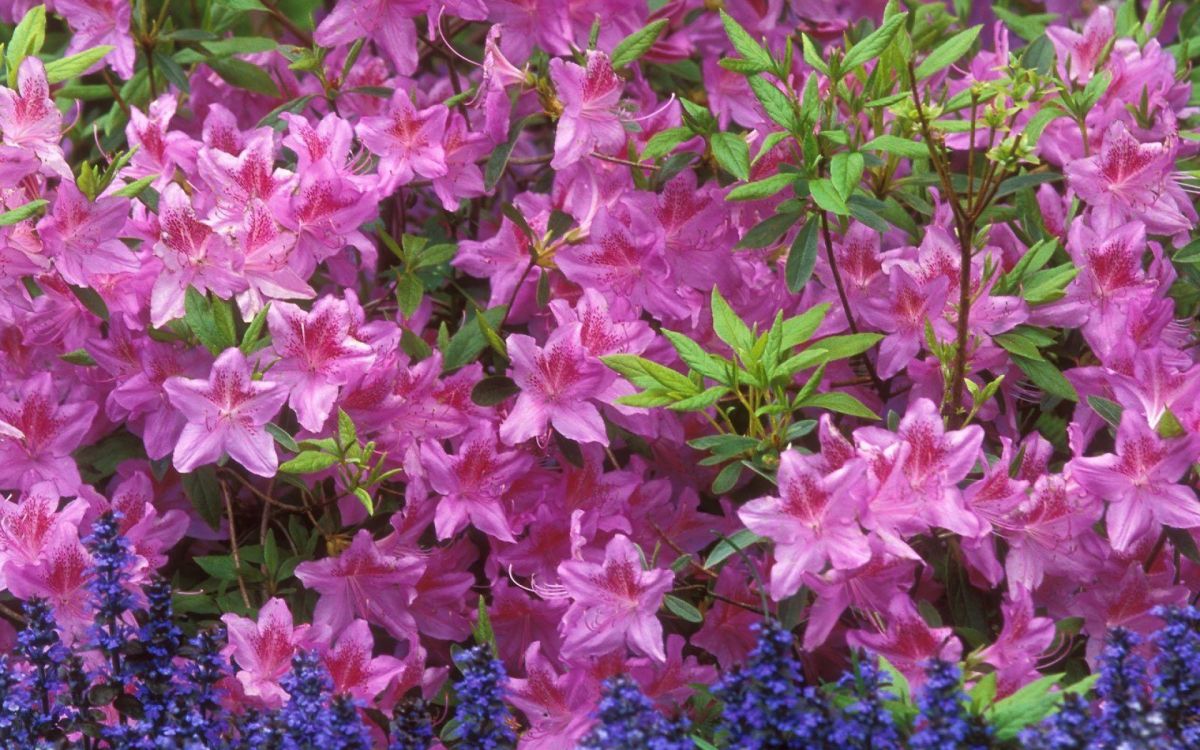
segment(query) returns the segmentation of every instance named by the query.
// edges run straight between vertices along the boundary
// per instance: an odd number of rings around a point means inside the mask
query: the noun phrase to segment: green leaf
[[[789,251],[785,267],[785,278],[788,289],[794,294],[799,293],[807,283],[811,276],[816,262],[818,251],[817,232],[818,234],[817,222],[810,217],[798,233],[793,241]]]
[[[874,333],[859,333],[824,337],[815,342],[815,345],[827,351],[830,360],[846,359],[862,353],[868,350],[883,338],[882,334]]]
[[[46,18],[46,10],[44,5],[36,5],[26,12],[14,30],[5,51],[8,83],[10,88],[16,89],[19,69],[22,62],[26,57],[35,56],[40,52],[45,40]]]
[[[209,556],[198,556],[193,558],[196,563],[206,574],[220,581],[235,582],[238,578],[237,570],[231,555],[213,555]]]
[[[730,491],[737,482],[741,475],[743,468],[742,463],[734,463],[724,467],[718,474],[714,480],[711,487],[713,494],[718,495],[723,495]]]
[[[807,342],[820,326],[831,307],[830,303],[821,303],[814,306],[800,315],[785,320],[783,324],[783,335],[781,343],[781,349],[791,349],[803,343]]]
[[[662,329],[661,333],[666,336],[676,350],[683,362],[694,371],[723,384],[728,385],[727,364],[722,358],[707,352],[697,343],[685,335],[668,329]]]
[[[915,70],[917,80],[925,79],[953,64],[971,48],[979,34],[983,26],[977,25],[955,35],[936,48]]]
[[[210,59],[205,63],[226,82],[235,87],[274,98],[280,98],[280,92],[274,80],[264,68],[236,58]]]
[[[285,462],[278,467],[280,472],[300,475],[316,473],[329,468],[339,461],[338,457],[331,454],[318,451],[305,450],[290,460]]]
[[[723,169],[742,182],[749,181],[750,173],[749,149],[745,140],[741,136],[728,132],[718,132],[711,135],[711,146],[714,158]]]
[[[826,76],[830,75],[830,70],[823,58],[820,52],[816,47],[808,35],[801,33],[802,54],[803,58],[808,64],[819,72]]]
[[[691,129],[686,127],[679,127],[664,130],[654,134],[647,143],[641,154],[641,161],[652,161],[668,154],[681,144],[695,137]]]
[[[264,427],[267,432],[273,437],[276,442],[286,450],[293,453],[300,453],[301,449],[293,437],[280,426],[269,421]]]
[[[477,645],[488,645],[492,650],[494,655],[496,652],[496,643],[494,631],[486,603],[485,598],[480,594],[477,604],[477,618],[472,630],[473,637]]]
[[[1037,387],[1046,393],[1063,399],[1078,402],[1078,394],[1072,385],[1054,365],[1047,361],[1031,359],[1017,355],[1013,355],[1012,359]]]
[[[798,178],[796,174],[784,172],[772,175],[764,179],[736,186],[726,196],[727,201],[739,201],[758,200],[770,197],[795,184]]]
[[[248,355],[257,350],[257,345],[261,334],[264,328],[271,302],[267,302],[255,315],[246,330],[239,346],[243,353]]]
[[[759,535],[749,529],[741,529],[733,534],[720,540],[714,547],[705,561],[704,567],[711,569],[720,564],[739,551],[747,549],[755,544],[766,541],[766,538]]]
[[[214,55],[219,57],[237,54],[251,54],[275,50],[279,46],[276,40],[266,37],[250,37],[236,37],[202,42],[201,46]]]
[[[174,58],[156,50],[153,54],[153,58],[159,69],[169,82],[174,85],[185,94],[190,93],[190,85],[188,75]]]
[[[1040,271],[1035,274],[1022,284],[1022,296],[1029,303],[1035,305],[1053,301],[1062,297],[1066,286],[1077,276],[1078,270],[1071,261],[1061,265]]]
[[[1119,428],[1123,411],[1123,407],[1119,404],[1106,398],[1095,396],[1087,396],[1087,404],[1113,428]]]
[[[161,175],[156,174],[151,174],[126,185],[118,190],[114,191],[113,195],[132,199],[137,199],[145,189],[150,186],[152,182]]]
[[[181,476],[182,489],[199,516],[209,527],[215,530],[219,529],[223,511],[223,503],[219,484],[213,466],[204,466]]]
[[[724,396],[730,392],[727,386],[713,386],[698,394],[677,401],[667,407],[674,411],[701,411],[714,405]]]
[[[695,394],[700,390],[688,377],[672,369],[637,355],[625,354],[614,354],[601,357],[602,361],[609,367],[619,373],[639,388],[653,388],[657,386],[685,395]]]
[[[703,623],[703,616],[699,610],[691,604],[680,598],[670,594],[664,595],[664,604],[667,610],[684,620],[693,623]]]
[[[84,349],[77,349],[59,356],[60,359],[66,362],[80,366],[94,366],[97,364],[93,357]]]
[[[729,305],[715,286],[711,296],[711,303],[714,331],[720,339],[737,352],[749,351],[753,345],[754,340],[750,330]]]
[[[6,212],[0,214],[0,227],[13,225],[30,218],[35,214],[43,207],[47,205],[48,201],[44,199],[36,199]]]
[[[475,360],[489,344],[479,323],[480,314],[476,313],[447,341],[443,351],[443,368],[445,372],[453,371]],[[504,317],[506,307],[500,306],[483,312],[482,316],[493,330]]]
[[[69,287],[74,296],[84,305],[87,310],[102,320],[107,321],[109,318],[109,312],[106,304],[101,296],[94,289],[72,285]]]
[[[993,336],[993,341],[1010,353],[1036,360],[1045,359],[1035,344],[1027,338],[1014,331]]]
[[[374,514],[374,504],[373,499],[368,491],[362,487],[355,487],[353,493],[367,511],[369,516]]]
[[[809,182],[809,191],[816,204],[822,209],[833,213],[839,216],[845,216],[849,214],[849,209],[844,197],[834,187],[830,180],[823,178]]]
[[[843,71],[851,71],[855,68],[879,56],[887,47],[898,32],[909,14],[905,12],[890,17],[877,29],[852,47],[843,57],[841,66]]]
[[[924,143],[913,140],[885,134],[875,137],[860,148],[865,151],[876,150],[910,159],[923,158],[929,158],[928,148]]]
[[[1061,698],[1061,693],[1050,693],[1051,689],[1061,683],[1064,674],[1048,675],[1030,683],[1011,695],[993,704],[985,714],[989,722],[995,730],[997,740],[1004,741],[1015,739],[1021,730],[1039,722],[1053,712]]]
[[[788,131],[794,133],[800,129],[800,122],[796,112],[794,104],[783,91],[773,84],[758,75],[750,75],[747,80],[751,89],[769,117],[776,123]]]
[[[783,213],[773,215],[751,228],[739,241],[734,249],[750,248],[757,249],[771,246],[800,219],[802,215],[798,213]]]
[[[213,355],[219,355],[236,343],[232,334],[223,324],[219,323],[209,298],[201,294],[193,287],[189,287],[185,294],[185,323],[192,332]]]
[[[831,181],[838,194],[844,199],[848,199],[853,191],[860,181],[865,168],[864,157],[858,152],[842,152],[835,155],[831,161]]]
[[[358,438],[356,426],[351,418],[343,409],[338,408],[338,443],[343,448],[348,448],[358,443]]]
[[[51,84],[58,83],[80,75],[114,49],[111,45],[100,45],[61,59],[48,62],[45,66],[47,82]]]
[[[489,376],[480,381],[472,388],[471,398],[474,403],[483,406],[492,406],[502,403],[520,392],[520,389],[512,379],[504,376]]]
[[[813,394],[797,406],[819,408],[865,419],[879,420],[877,415],[856,398],[846,393],[838,392]]]
[[[732,45],[741,57],[761,71],[766,71],[773,68],[774,62],[769,54],[739,23],[722,9],[720,14],[723,25]]]
[[[619,68],[629,65],[649,51],[668,24],[669,19],[663,18],[651,23],[627,36],[616,45],[611,55],[611,63],[614,68]]]

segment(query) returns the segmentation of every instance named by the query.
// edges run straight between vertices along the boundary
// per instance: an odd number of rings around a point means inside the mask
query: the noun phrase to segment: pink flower
[[[147,114],[135,107],[131,108],[130,119],[125,131],[129,145],[138,147],[127,168],[121,174],[128,179],[137,179],[151,175],[157,175],[152,186],[161,191],[174,177],[177,166],[189,172],[194,165],[199,144],[182,132],[169,130],[168,126],[176,111],[178,103],[176,97],[169,93],[165,93],[149,104]]]
[[[888,275],[889,287],[886,294],[868,298],[862,306],[862,315],[865,320],[887,334],[880,344],[878,370],[879,377],[888,378],[902,371],[920,351],[925,340],[925,327],[928,320],[942,339],[953,340],[953,334],[942,316],[947,299],[949,286],[947,279],[940,275],[926,281],[919,281],[902,268],[896,266]]]
[[[1108,502],[1106,525],[1111,545],[1119,552],[1125,552],[1148,535],[1157,535],[1161,525],[1184,529],[1200,527],[1200,504],[1193,489],[1185,485],[1176,484],[1200,457],[1200,437],[1193,435],[1168,441],[1158,436],[1141,415],[1127,408],[1123,413],[1116,440],[1116,453],[1092,457],[1078,457],[1069,462],[1067,472],[1081,486],[1098,498]]]
[[[373,657],[374,641],[367,621],[356,619],[343,629],[336,642],[323,652],[322,660],[332,679],[334,695],[348,694],[361,701],[370,702],[388,687],[390,683],[401,675],[405,668],[404,663],[392,656],[384,655]]]
[[[163,268],[154,284],[151,299],[151,323],[160,326],[184,314],[184,302],[187,288],[191,286],[202,292],[210,290],[223,299],[228,299],[246,287],[240,275],[240,259],[236,254],[226,238],[196,216],[190,199],[177,184],[171,183],[162,192],[160,217],[161,237],[154,247],[154,253],[162,262]]]
[[[347,302],[336,297],[326,296],[317,301],[309,313],[290,303],[276,302],[267,313],[268,323],[278,360],[270,369],[272,379],[286,386],[289,391],[289,402],[303,428],[312,432],[319,431],[333,409],[341,387],[370,368],[375,358],[371,347],[350,335],[351,317]]]
[[[430,12],[428,0],[344,0],[335,4],[332,10],[317,27],[315,41],[323,47],[333,47],[363,39],[373,39],[389,57],[401,75],[411,74],[417,67],[417,32],[413,18]]]
[[[597,408],[588,400],[602,394],[609,374],[599,361],[588,357],[580,339],[579,326],[561,326],[551,334],[543,347],[538,347],[534,339],[517,333],[508,337],[508,352],[513,364],[513,379],[521,389],[514,407],[499,428],[500,437],[509,446],[543,435],[550,424],[565,437],[580,442],[608,443],[603,421]]]
[[[248,288],[237,295],[237,303],[244,320],[251,320],[262,308],[267,299],[308,299],[316,296],[315,292],[291,266],[290,262],[296,243],[295,235],[283,231],[277,223],[268,206],[260,201],[254,200],[246,209],[242,225],[233,231],[234,245],[244,257],[242,272]]]
[[[775,562],[771,571],[771,597],[781,601],[800,590],[804,573],[821,573],[827,564],[839,569],[852,569],[869,562],[871,554],[867,539],[857,521],[859,502],[851,493],[851,487],[861,476],[864,467],[855,462],[828,475],[821,471],[817,459],[789,449],[781,455],[777,479],[780,497],[768,496],[751,501],[739,509],[738,516],[749,529],[774,541]]]
[[[59,625],[65,632],[82,634],[82,629],[94,621],[89,604],[90,597],[86,587],[94,568],[91,556],[79,539],[79,532],[75,526],[65,524],[58,527],[49,536],[36,562],[19,563],[12,560],[6,564],[4,573],[9,591],[19,599],[45,598],[50,602]]]
[[[189,517],[182,510],[172,509],[160,514],[154,503],[155,493],[150,476],[142,471],[137,471],[120,482],[112,492],[112,498],[108,508],[120,514],[119,531],[129,543],[132,552],[145,560],[150,569],[159,569],[167,560],[166,554],[184,535],[189,524]],[[97,504],[92,511],[104,509],[102,505]]]
[[[521,748],[531,750],[554,750],[577,746],[593,723],[591,714],[599,697],[599,682],[584,669],[568,669],[560,675],[551,660],[541,653],[541,644],[534,641],[524,653],[525,678],[509,678],[506,694],[513,704],[531,718],[532,725],[521,737]]]
[[[557,94],[563,106],[555,134],[554,155],[551,166],[556,169],[563,169],[575,163],[594,150],[610,152],[619,148],[625,143],[626,134],[617,109],[623,89],[623,82],[615,73],[606,53],[593,50],[587,52],[587,69],[558,58],[550,61],[549,72]]]
[[[227,628],[229,642],[224,653],[233,657],[239,667],[236,676],[247,696],[257,698],[266,708],[278,708],[288,696],[278,681],[290,671],[292,658],[297,648],[309,645],[309,625],[295,625],[292,614],[286,602],[279,598],[271,598],[260,608],[257,621],[233,614],[226,614],[221,617]]]
[[[416,175],[426,178],[438,178],[447,174],[446,154],[442,144],[448,116],[448,109],[440,104],[418,111],[406,91],[397,91],[392,97],[387,115],[362,118],[355,129],[364,145],[380,158],[379,172],[384,184],[380,188],[389,192],[412,181]]]
[[[135,272],[140,266],[138,258],[119,238],[124,227],[130,207],[129,199],[114,197],[101,197],[90,203],[72,181],[64,180],[59,183],[53,205],[49,213],[37,223],[37,229],[47,252],[55,258],[55,266],[67,282],[79,286],[91,286],[96,275]]]
[[[66,20],[72,32],[70,44],[67,49],[67,54],[74,54],[98,46],[107,45],[115,48],[103,58],[122,79],[129,79],[133,74],[136,54],[132,37],[130,33],[131,5],[127,0],[55,0],[54,11]]]
[[[87,510],[87,502],[81,498],[72,501],[59,511],[60,494],[51,482],[40,482],[21,495],[19,501],[0,500],[0,588],[6,588],[4,573],[6,564],[35,565],[41,560],[49,544],[56,539],[63,529],[79,527]]]
[[[944,528],[965,536],[977,536],[987,530],[986,523],[966,507],[957,484],[968,474],[979,459],[984,431],[976,424],[957,431],[946,431],[936,405],[928,399],[920,398],[911,403],[896,433],[877,427],[863,427],[854,433],[862,451],[873,455],[870,461],[896,460],[884,485],[868,505],[868,528],[896,529],[902,533],[919,533],[929,526]]]
[[[396,639],[415,641],[417,627],[410,610],[415,594],[415,585],[424,570],[424,564],[418,557],[409,555],[397,556],[384,554],[367,529],[360,529],[349,546],[339,556],[298,564],[295,574],[305,586],[321,594],[314,613],[314,621],[325,625],[334,633],[340,633],[356,616],[384,627]]]
[[[1119,119],[1108,127],[1099,153],[1089,158],[1069,162],[1065,168],[1070,187],[1091,207],[1096,216],[1097,228],[1110,227],[1136,220],[1142,222],[1155,234],[1175,235],[1188,232],[1196,222],[1196,213],[1189,198],[1182,194],[1172,175],[1178,155],[1177,135],[1169,134],[1165,143],[1142,143],[1137,140]]]
[[[457,112],[449,115],[449,124],[443,136],[443,147],[445,155],[446,173],[432,179],[432,186],[444,209],[451,211],[457,210],[461,199],[478,197],[486,194],[483,175],[477,160],[491,150],[485,134],[470,131],[466,122]]]
[[[176,376],[165,381],[164,387],[172,403],[187,420],[174,451],[174,466],[184,474],[202,465],[215,462],[226,452],[252,473],[266,477],[275,476],[278,463],[273,439],[263,427],[279,411],[288,394],[281,384],[252,380],[250,365],[240,350],[232,348],[225,351],[214,363],[208,380],[189,379]]]
[[[60,144],[62,137],[62,117],[50,96],[44,65],[36,56],[29,56],[22,60],[18,74],[17,91],[0,86],[0,129],[4,144],[23,148],[33,152],[48,171],[66,180],[74,180],[70,167],[66,164]]]
[[[84,401],[60,402],[51,374],[43,372],[20,384],[16,398],[0,395],[0,419],[19,431],[20,437],[14,435],[0,436],[0,487],[27,489],[41,481],[50,481],[61,495],[73,495],[80,486],[80,476],[71,453],[79,447],[97,412],[96,404]]]
[[[1096,71],[1101,55],[1114,35],[1114,16],[1111,9],[1101,6],[1090,15],[1081,34],[1064,26],[1056,25],[1049,26],[1046,30],[1046,35],[1052,43],[1057,54],[1059,71],[1064,79],[1087,83]]]
[[[1003,697],[1011,694],[1029,682],[1040,677],[1037,668],[1039,659],[1055,640],[1055,627],[1053,619],[1035,616],[1033,602],[1028,591],[1018,588],[1015,594],[1010,595],[1002,604],[1004,624],[1000,633],[992,644],[979,653],[980,660],[993,666],[997,673],[997,696]]]
[[[951,627],[934,628],[928,625],[919,613],[911,598],[906,594],[899,594],[893,598],[886,613],[887,629],[882,632],[867,630],[855,630],[847,633],[847,644],[853,647],[863,648],[883,656],[905,676],[915,689],[924,683],[924,663],[933,657],[956,663],[961,656],[962,648]]]
[[[604,654],[625,645],[660,662],[666,662],[662,628],[655,614],[672,585],[675,576],[669,569],[644,570],[640,553],[627,536],[617,534],[607,543],[603,562],[595,563],[580,559],[567,560],[558,566],[559,577],[572,603],[562,622],[564,656],[575,657]]]
[[[448,454],[438,442],[432,441],[422,445],[421,455],[431,488],[439,495],[434,523],[439,540],[449,539],[470,524],[492,537],[507,542],[514,542],[513,531],[504,507],[505,497],[514,482],[526,473],[532,464],[531,458],[523,452],[498,450],[494,433],[490,428],[473,433],[463,441],[454,455]]]

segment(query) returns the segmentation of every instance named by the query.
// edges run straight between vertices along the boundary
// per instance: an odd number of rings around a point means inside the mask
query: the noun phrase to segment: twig
[[[227,486],[222,481],[220,485],[225,504],[227,518],[229,526],[229,535],[237,582],[244,605],[248,610],[251,606],[250,601],[245,583],[241,573],[240,553],[237,539],[232,502]]]

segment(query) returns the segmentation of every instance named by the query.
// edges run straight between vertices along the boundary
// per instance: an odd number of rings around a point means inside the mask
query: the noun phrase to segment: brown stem
[[[237,539],[232,502],[227,486],[221,481],[221,491],[224,499],[229,530],[229,535],[236,576],[239,590],[244,604],[248,610],[251,606],[246,585],[241,573],[240,553]]]
[[[826,211],[820,211],[821,227],[827,258],[835,284],[840,303],[852,333],[857,334],[859,330],[851,310],[835,257],[828,221],[828,217]],[[869,358],[863,353],[860,360],[865,367],[874,386],[885,404],[889,397],[888,387],[880,378]]]

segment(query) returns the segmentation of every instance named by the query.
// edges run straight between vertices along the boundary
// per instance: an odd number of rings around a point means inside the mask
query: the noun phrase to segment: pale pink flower
[[[543,435],[550,424],[565,437],[580,442],[595,442],[606,446],[608,442],[603,421],[597,408],[590,400],[602,394],[610,375],[599,361],[589,357],[581,342],[579,326],[572,325],[557,328],[540,348],[530,336],[515,334],[508,337],[508,352],[513,364],[513,379],[521,389],[514,407],[499,428],[500,437],[509,446]]]
[[[607,54],[594,50],[587,52],[587,68],[559,58],[551,59],[549,66],[550,76],[563,107],[556,130],[552,168],[562,169],[578,161],[593,151],[612,152],[624,145],[626,137],[618,108],[623,89],[623,82],[615,73]]]
[[[0,394],[0,419],[18,431],[21,435],[0,436],[0,487],[27,489],[42,481],[49,481],[63,495],[73,495],[80,485],[80,475],[71,453],[79,447],[98,410],[96,404],[85,401],[61,401],[51,375],[43,372],[20,384],[14,398]]]
[[[292,613],[284,599],[272,598],[260,608],[257,621],[233,614],[226,614],[221,617],[226,626],[229,642],[223,653],[232,657],[238,668],[236,676],[246,695],[258,699],[266,708],[278,708],[289,696],[278,682],[290,671],[293,656],[298,648],[309,646],[309,625],[295,625]]]
[[[252,473],[266,477],[274,476],[279,465],[273,439],[263,428],[278,412],[287,396],[287,389],[277,383],[251,379],[251,367],[239,349],[230,348],[218,357],[207,380],[188,379],[176,376],[165,381],[164,387],[172,403],[187,419],[174,452],[174,465],[179,472],[187,473],[202,465],[216,462],[226,452]]]

